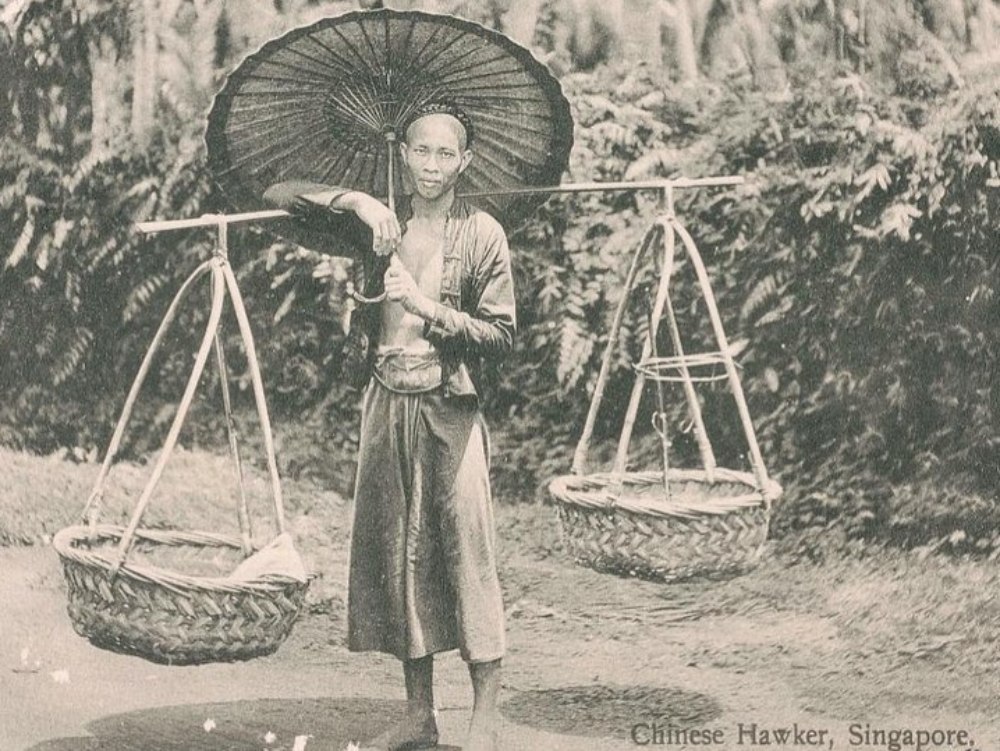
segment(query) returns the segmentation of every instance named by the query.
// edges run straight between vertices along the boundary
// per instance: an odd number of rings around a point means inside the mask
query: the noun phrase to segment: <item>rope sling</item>
[[[287,637],[303,606],[309,579],[286,530],[281,487],[261,375],[249,321],[228,256],[228,222],[225,216],[204,218],[217,226],[217,245],[212,257],[199,265],[183,283],[169,307],[147,351],[128,394],[95,484],[82,512],[82,524],[62,529],[52,542],[61,559],[68,588],[68,611],[75,630],[98,647],[160,663],[183,665],[244,660],[274,652]],[[239,491],[237,510],[240,536],[206,532],[140,528],[148,504],[175,447],[212,349],[220,378],[229,448]],[[211,282],[211,306],[207,325],[178,408],[161,451],[126,527],[99,523],[106,481],[141,389],[155,356],[183,301],[198,280],[207,275]],[[225,354],[220,334],[221,313],[226,296],[231,300],[246,355],[266,455],[277,533],[270,543],[255,551],[236,427],[232,411]],[[134,551],[155,554],[156,549],[237,551],[244,559],[234,570],[222,571],[222,562],[214,563],[220,570],[212,576],[195,576],[134,559]]]
[[[673,185],[668,184],[661,190],[663,213],[654,220],[632,256],[620,302],[614,316],[586,421],[573,457],[571,474],[554,478],[547,489],[555,502],[566,547],[577,562],[597,569],[673,582],[698,575],[733,574],[751,567],[758,558],[767,535],[771,504],[782,493],[779,485],[768,477],[734,361],[703,261],[693,239],[674,214]],[[649,328],[639,360],[633,366],[636,376],[623,419],[612,468],[609,472],[587,473],[590,444],[607,385],[624,318],[644,260],[655,251],[659,251],[659,279],[650,313]],[[705,426],[695,383],[725,381],[733,395],[749,452],[751,473],[719,467]],[[686,353],[669,288],[676,267],[677,237],[696,274],[700,294],[706,306],[717,349],[708,352]],[[702,464],[700,469],[682,469],[671,464],[665,383],[681,383]],[[644,389],[649,382],[656,387],[656,406],[651,423],[660,440],[661,469],[630,472],[627,468],[630,443]],[[673,354],[661,355],[657,338],[663,318],[667,323]]]

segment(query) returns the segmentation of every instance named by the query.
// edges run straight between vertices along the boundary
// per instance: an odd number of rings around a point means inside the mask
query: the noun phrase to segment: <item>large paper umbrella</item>
[[[526,50],[499,33],[453,16],[386,10],[346,13],[291,31],[248,57],[231,75],[212,105],[206,137],[211,171],[229,202],[241,212],[265,208],[261,196],[269,185],[294,178],[359,189],[384,199],[405,191],[397,150],[408,118],[422,105],[432,102],[452,103],[468,114],[474,131],[473,160],[456,187],[459,193],[489,194],[470,199],[510,228],[515,227],[546,198],[546,194],[509,194],[502,190],[560,183],[572,143],[572,118],[558,81]],[[293,223],[281,222],[272,229],[296,239]]]

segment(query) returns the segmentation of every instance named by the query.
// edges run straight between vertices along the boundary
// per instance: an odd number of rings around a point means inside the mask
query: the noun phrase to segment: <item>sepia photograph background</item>
[[[515,352],[489,379],[484,400],[509,641],[502,700],[509,749],[703,748],[679,731],[720,730],[710,748],[791,748],[797,733],[805,746],[918,750],[917,731],[927,733],[923,748],[1000,750],[1000,124],[1000,3],[992,0],[441,0],[384,3],[391,8],[455,15],[497,30],[528,49],[558,77],[575,119],[568,182],[648,181],[740,175],[739,185],[675,190],[672,209],[703,257],[768,474],[783,488],[766,513],[766,541],[740,570],[673,578],[581,565],[551,480],[569,474],[606,349],[613,356],[591,442],[595,472],[614,458],[645,338],[659,269],[644,264],[614,341],[608,342],[633,253],[664,206],[655,190],[555,194],[510,236],[518,309]],[[313,0],[7,0],[0,15],[0,565],[0,742],[5,749],[341,749],[404,708],[398,664],[386,656],[349,655],[344,645],[347,553],[361,399],[336,368],[351,309],[352,262],[281,241],[262,223],[230,227],[229,257],[247,308],[270,413],[288,528],[314,577],[289,641],[272,655],[244,663],[165,667],[96,648],[73,632],[54,534],[79,522],[140,363],[180,286],[216,246],[211,227],[145,235],[135,224],[227,211],[206,164],[205,125],[215,95],[244,57],[294,27],[380,4]],[[219,374],[208,368],[143,519],[144,527],[237,533],[237,496]],[[186,297],[150,368],[107,480],[101,521],[126,524],[164,445],[210,313],[207,284]],[[255,539],[266,542],[276,531],[265,449],[247,358],[232,308],[225,309],[221,333]],[[667,386],[663,435],[652,388],[639,404],[627,468],[656,471],[666,444],[674,467],[698,467],[700,453],[683,388]],[[709,380],[696,393],[719,466],[747,472],[752,466],[736,402],[725,380]],[[713,330],[690,259],[678,250],[672,289],[679,330],[691,352],[714,347]],[[471,706],[464,667],[457,656],[439,659],[438,707],[446,748],[455,748]],[[664,544],[723,559],[741,532],[711,535],[692,522]]]

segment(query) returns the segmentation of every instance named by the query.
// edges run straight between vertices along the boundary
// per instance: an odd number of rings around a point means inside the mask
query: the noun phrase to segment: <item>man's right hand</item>
[[[372,230],[375,247],[387,244],[394,247],[398,244],[402,233],[398,218],[392,210],[380,201],[365,193],[358,191],[352,191],[341,196],[330,204],[330,208],[337,209],[351,210]]]

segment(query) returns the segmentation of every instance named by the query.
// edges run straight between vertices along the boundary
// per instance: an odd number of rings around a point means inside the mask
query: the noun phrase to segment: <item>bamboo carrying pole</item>
[[[718,176],[702,178],[682,178],[639,181],[571,183],[553,186],[530,186],[459,194],[471,198],[489,195],[516,195],[536,193],[567,193],[657,190],[667,214],[656,220],[634,256],[627,275],[624,294],[615,315],[614,332],[620,325],[629,293],[635,282],[642,258],[659,235],[666,245],[661,268],[661,281],[651,318],[653,337],[664,307],[670,307],[671,337],[675,346],[680,345],[667,285],[673,267],[674,235],[675,230],[689,250],[693,242],[673,216],[673,189],[732,186],[746,182],[742,176]],[[752,462],[759,486],[763,489],[766,476],[732,358],[727,353],[725,339],[703,267],[695,252],[693,261],[710,310],[710,317],[722,350],[727,370],[750,447]],[[213,226],[217,228],[224,255],[226,246],[226,229],[232,224],[287,218],[292,215],[285,210],[276,209],[232,214],[206,214],[192,219],[137,222],[137,230],[147,233]],[[270,449],[272,440],[259,370],[239,291],[232,270],[225,264],[221,271],[237,312],[237,317],[248,351],[252,380],[265,435],[265,445]],[[602,362],[593,399],[573,461],[573,472],[584,472],[589,443],[610,368],[610,346]],[[703,461],[709,474],[715,469],[715,459],[701,417],[700,410],[687,368],[682,361],[681,372]],[[629,403],[613,471],[619,474],[624,472],[628,445],[645,377],[639,372]],[[282,498],[276,471],[272,471],[274,498],[280,528],[283,532]],[[389,203],[394,207],[393,164],[389,161]],[[650,355],[654,345],[648,338],[643,351],[643,360]],[[269,463],[273,463],[273,450],[268,450]],[[198,271],[206,270],[207,262]]]
[[[745,180],[739,175],[701,178],[680,178],[665,180],[571,183],[554,186],[532,186],[513,188],[500,188],[488,191],[461,193],[458,197],[471,198],[492,195],[517,195],[537,193],[560,193],[638,191],[650,190],[659,191],[675,188],[717,187],[743,184]],[[232,224],[287,218],[292,215],[285,210],[275,209],[231,214],[205,214],[199,217],[179,220],[157,220],[137,223],[136,227],[140,232],[151,233],[201,227],[217,226],[221,222]]]

